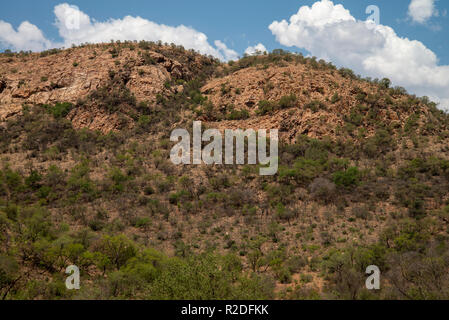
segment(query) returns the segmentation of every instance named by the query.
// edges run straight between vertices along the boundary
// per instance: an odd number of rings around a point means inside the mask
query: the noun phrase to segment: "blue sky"
[[[65,2],[76,5],[91,17],[101,21],[111,18],[122,18],[126,15],[139,16],[163,24],[174,25],[184,24],[204,33],[211,39],[221,39],[231,48],[242,54],[249,45],[254,45],[260,42],[264,44],[268,50],[285,47],[276,42],[268,27],[274,20],[286,19],[298,11],[299,7],[313,4],[315,0],[243,0],[214,1],[208,0],[196,0],[192,1],[180,0],[161,1],[149,0],[130,0],[124,1],[102,0],[74,0],[70,1],[56,0],[18,0],[14,1],[2,1],[0,19],[10,23],[17,28],[21,22],[27,20],[39,27],[49,39],[59,40],[58,30],[53,25],[55,19],[53,8],[58,4]],[[365,8],[369,5],[374,4],[380,8],[381,23],[393,27],[400,36],[421,41],[438,55],[442,64],[449,64],[449,19],[445,17],[436,17],[432,24],[439,25],[441,30],[436,32],[433,27],[428,25],[420,25],[406,20],[409,0],[343,0],[334,2],[343,4],[355,18],[366,20]],[[439,0],[436,5],[440,11],[449,10],[449,1]],[[295,48],[290,50],[299,50]]]
[[[110,19],[122,19],[126,16],[141,17],[158,25],[164,24],[173,27],[184,25],[193,29],[189,31],[190,40],[179,40],[187,47],[191,46],[203,52],[212,54],[226,60],[243,54],[248,47],[261,43],[270,51],[276,48],[282,48],[313,55],[330,60],[340,66],[345,65],[365,76],[390,76],[395,84],[402,85],[420,95],[428,95],[433,98],[449,103],[449,82],[436,90],[426,88],[435,85],[431,78],[421,84],[418,79],[406,80],[422,72],[424,75],[432,73],[438,74],[442,79],[449,78],[449,18],[447,14],[449,7],[449,2],[444,0],[335,0],[331,5],[329,0],[264,0],[232,0],[224,1],[196,0],[192,1],[180,0],[163,1],[141,0],[114,1],[110,0],[80,0],[64,1],[44,0],[38,1],[26,0],[2,1],[0,13],[0,51],[8,48],[17,49],[37,49],[83,41],[90,42],[100,41],[109,35],[106,31],[100,36],[96,29],[89,25],[84,33],[73,33],[68,29],[63,37],[59,36],[65,31],[56,25],[55,7],[63,3],[75,6],[89,17],[92,25],[96,22],[106,22]],[[295,33],[293,26],[280,25],[269,27],[274,22],[288,21],[303,6],[311,7],[321,1],[323,5],[312,10],[314,23],[321,19],[337,24],[324,31],[330,34],[329,38],[322,34],[314,38],[304,40],[305,33]],[[396,35],[391,35],[379,40],[379,35],[354,32],[354,40],[350,44],[347,39],[334,39],[342,34],[332,34],[336,30],[351,32],[351,28],[357,29],[356,25],[350,26],[344,23],[353,18],[364,22],[368,16],[365,12],[368,5],[377,5],[380,10],[380,24],[392,28]],[[417,22],[408,13],[411,1],[419,3],[432,3],[435,11],[423,21]],[[338,53],[342,42],[347,49],[360,43],[358,56],[350,59]],[[424,45],[424,49],[411,42],[405,42],[387,51],[386,43],[402,38],[419,41]],[[14,34],[23,21],[28,21],[36,29],[32,32]],[[395,56],[395,50],[402,50],[404,45],[409,48],[403,53],[404,59],[417,60],[409,65],[402,64],[401,57]],[[205,34],[209,38],[200,45],[191,44],[197,33]],[[391,74],[380,65],[382,59],[384,65],[389,63],[390,59],[396,63],[390,66]],[[318,30],[316,25],[312,26],[306,23],[306,29],[313,34]],[[147,31],[138,36],[146,39],[153,29],[147,26]],[[136,21],[121,24],[126,29],[136,25]],[[409,69],[410,75],[396,76],[399,71]],[[378,46],[377,54],[371,53],[369,48],[372,41],[374,49]],[[180,29],[173,29],[171,37],[176,39]],[[319,42],[329,42],[329,48],[322,47]],[[337,4],[341,4],[348,13],[343,12]],[[324,11],[328,13],[327,19],[320,15]],[[305,14],[298,19],[305,23]],[[114,33],[107,23],[104,27]],[[428,67],[418,70],[420,64]],[[218,39],[225,45],[214,43]],[[42,35],[36,35],[36,30],[40,30]],[[152,35],[149,40],[154,40],[157,35]],[[433,61],[433,53],[438,60]],[[418,8],[417,13],[423,12]],[[89,37],[87,30],[91,30]],[[340,17],[334,21],[335,16]],[[59,20],[64,21],[59,15]],[[428,50],[434,53],[424,52]]]

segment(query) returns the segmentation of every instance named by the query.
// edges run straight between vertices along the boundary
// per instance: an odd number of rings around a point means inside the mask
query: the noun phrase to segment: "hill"
[[[126,42],[76,47],[39,53],[0,53],[0,145],[1,155],[0,190],[0,293],[4,299],[116,298],[139,299],[416,299],[449,298],[447,290],[449,265],[448,253],[449,191],[448,116],[431,101],[408,94],[403,88],[391,87],[390,80],[363,79],[348,69],[338,69],[330,63],[277,50],[270,54],[246,57],[226,64],[176,46],[142,42]],[[170,134],[174,128],[190,128],[195,120],[201,120],[206,128],[231,129],[280,129],[279,172],[274,176],[259,176],[258,166],[242,165],[204,166],[174,166],[170,161]],[[82,275],[81,291],[65,290],[65,268],[72,263],[80,267]],[[382,290],[365,290],[365,269],[374,264],[382,270]]]

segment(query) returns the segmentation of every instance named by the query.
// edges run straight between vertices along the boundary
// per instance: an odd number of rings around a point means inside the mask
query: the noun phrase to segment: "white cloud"
[[[285,20],[274,22],[268,27],[276,37],[277,41],[286,46],[293,46],[305,49],[315,56],[331,61],[340,66],[350,67],[359,73],[368,76],[381,78],[388,77],[397,85],[403,86],[417,95],[426,95],[435,100],[446,104],[441,107],[449,108],[449,66],[439,66],[437,56],[421,42],[399,37],[391,27],[380,25],[373,25],[367,22],[357,20],[340,4],[335,5],[331,0],[324,0],[313,3],[312,7],[304,6],[299,9],[298,13],[292,16],[289,22]]]
[[[426,23],[432,16],[437,16],[438,12],[435,8],[435,0],[412,0],[409,6],[408,13],[408,14],[412,19],[415,22],[422,24]]]
[[[227,48],[226,44],[219,40],[216,40],[214,43],[217,48],[223,55],[226,61],[227,60],[237,60],[239,57],[238,53],[235,51],[231,49]]]
[[[27,21],[21,23],[16,32],[10,23],[0,20],[0,44],[9,47],[13,47],[16,51],[25,50],[40,51],[48,48],[52,45],[50,41],[46,39],[42,32],[36,26],[32,24]]]
[[[76,6],[65,3],[55,6],[54,11],[56,18],[55,24],[64,43],[57,43],[49,41],[37,27],[27,22],[22,23],[17,32],[7,23],[0,20],[0,43],[18,50],[29,50],[38,51],[54,47],[69,47],[73,44],[109,42],[111,40],[133,40],[160,41],[184,46],[187,49],[194,49],[203,54],[208,54],[223,60],[233,59],[237,58],[237,53],[229,48],[221,41],[216,41],[214,46],[209,43],[206,35],[192,28],[182,25],[174,27],[156,23],[139,17],[126,16],[122,19],[112,19],[102,22],[93,20]]]
[[[255,54],[267,52],[267,50],[265,46],[261,43],[260,43],[255,46],[250,46],[245,50],[245,54],[249,55],[253,55]]]

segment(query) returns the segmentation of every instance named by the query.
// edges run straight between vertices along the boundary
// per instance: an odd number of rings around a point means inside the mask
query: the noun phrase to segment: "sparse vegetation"
[[[12,299],[447,299],[449,260],[447,256],[449,208],[448,116],[427,99],[410,96],[402,88],[392,88],[388,79],[368,81],[357,76],[349,69],[337,69],[324,61],[280,50],[257,56],[248,56],[227,65],[178,46],[144,42],[115,42],[72,49],[68,67],[77,59],[79,71],[85,70],[86,60],[76,57],[76,50],[86,50],[93,62],[99,57],[110,59],[102,84],[74,100],[35,105],[24,97],[22,109],[5,120],[0,127],[0,298]],[[262,124],[280,128],[279,171],[275,176],[259,176],[257,165],[175,166],[170,161],[170,131],[174,128],[190,128],[192,121],[204,121],[205,130],[211,128],[211,122],[222,130],[222,122],[244,128]],[[27,93],[37,83],[46,90],[62,89],[63,81],[49,86],[45,82],[56,77],[47,70],[32,81],[21,70],[20,79],[13,82],[0,76],[0,91],[19,86]],[[65,266],[76,263],[89,285],[76,292],[64,289]],[[382,291],[367,291],[364,285],[365,271],[368,265],[377,265],[383,272]],[[264,77],[260,88],[238,87],[239,70]],[[142,92],[135,88],[161,70],[174,73],[173,77],[161,78],[156,86]],[[59,49],[35,54],[3,53],[7,58],[52,59],[58,56]],[[274,77],[266,81],[266,67],[271,71],[289,66],[283,78],[292,90],[280,89]],[[322,71],[330,81],[309,86],[307,81]],[[99,118],[104,126],[97,130],[91,124]],[[185,69],[165,67],[176,61]],[[299,67],[304,79],[295,77],[295,67]],[[12,72],[7,65],[0,73]],[[301,90],[290,83],[301,82]]]

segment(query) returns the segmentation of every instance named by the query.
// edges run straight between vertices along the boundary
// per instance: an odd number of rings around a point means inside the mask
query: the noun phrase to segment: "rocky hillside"
[[[137,101],[155,102],[158,95],[167,95],[178,90],[182,90],[182,86],[167,87],[167,83],[190,80],[217,62],[212,59],[191,52],[179,51],[179,49],[163,46],[151,46],[147,44],[143,44],[137,49],[130,45],[116,46],[101,45],[97,46],[88,46],[70,49],[63,51],[53,50],[37,54],[3,55],[0,65],[0,119],[5,120],[21,111],[23,104],[37,105],[67,102],[80,105],[86,99],[98,91],[112,85],[126,87],[134,96]],[[117,117],[112,114],[106,114],[94,104],[86,108],[78,108],[68,115],[76,128],[87,128],[104,132],[114,130],[117,126]]]
[[[389,79],[364,79],[345,68],[339,69],[329,63],[278,50],[270,54],[246,57],[226,64],[179,47],[145,42],[94,45],[37,53],[0,53],[0,297],[7,299],[116,299],[414,299],[449,298],[449,235],[449,117],[427,99],[409,95],[403,88],[391,87]],[[175,166],[169,160],[171,130],[191,127],[194,120],[202,120],[205,128],[280,129],[279,171],[274,177],[259,176],[257,166]],[[85,282],[77,292],[64,289],[64,269],[72,263],[80,267]],[[365,268],[374,264],[382,270],[382,290],[365,290]]]
[[[204,74],[209,78],[200,91],[214,107],[215,116],[203,117],[205,121],[220,121],[224,127],[280,128],[291,142],[301,133],[314,137],[336,134],[337,128],[345,125],[345,119],[351,116],[351,112],[371,113],[388,126],[404,127],[407,119],[417,112],[428,118],[430,111],[427,102],[408,96],[402,88],[390,89],[385,96],[381,88],[388,89],[390,82],[382,83],[362,80],[346,69],[339,70],[323,61],[318,62],[297,56],[288,56],[281,60],[271,57],[249,57],[228,66],[220,65],[216,60],[174,47],[141,43],[139,47],[132,44],[112,45],[88,45],[63,51],[53,50],[37,54],[3,54],[0,66],[0,119],[4,121],[20,112],[24,104],[35,105],[54,104],[58,102],[68,102],[78,106],[68,116],[75,128],[88,128],[106,133],[119,127],[117,116],[98,109],[98,104],[92,103],[86,108],[86,101],[103,89],[114,90],[111,86],[127,88],[137,101],[155,104],[158,96],[168,96],[182,91],[185,82]],[[268,103],[275,104],[288,95],[294,95],[294,101],[286,101],[287,105],[277,109]],[[260,101],[267,102],[266,110],[261,112]],[[220,69],[214,77],[210,77],[213,68]],[[224,114],[233,112],[235,116],[223,117]],[[366,126],[369,134],[374,130]]]

